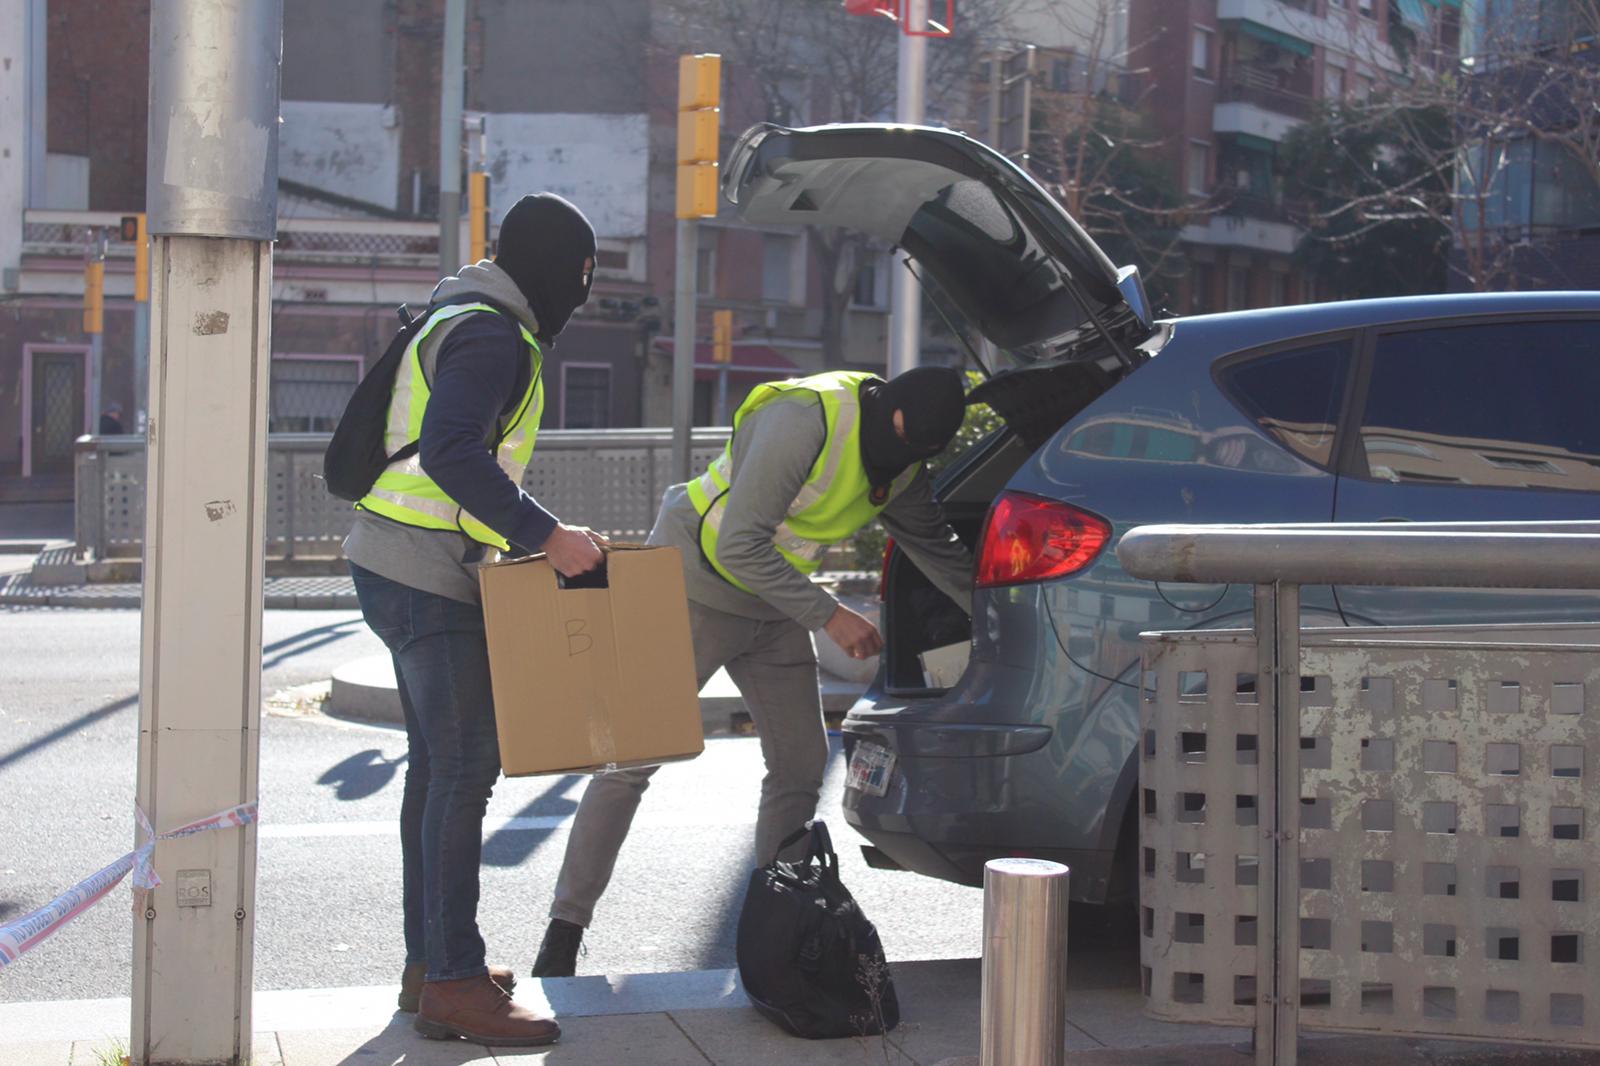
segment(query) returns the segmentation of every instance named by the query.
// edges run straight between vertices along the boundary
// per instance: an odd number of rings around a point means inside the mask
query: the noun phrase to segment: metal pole
[[[159,833],[256,800],[258,774],[267,400],[271,309],[271,243],[275,236],[282,0],[155,0],[151,3],[148,190],[148,229],[152,236],[152,351],[143,566],[137,803]],[[152,855],[160,882],[135,917],[130,1057],[135,1065],[244,1063],[251,1057],[256,838],[253,826],[234,826],[159,842]]]
[[[728,401],[729,372],[726,364],[719,369],[718,374],[717,396],[713,424],[721,426],[729,423]]]
[[[1277,582],[1255,586],[1254,612],[1258,649],[1258,759],[1260,766],[1258,849],[1259,898],[1257,973],[1267,977],[1258,990],[1254,1036],[1256,1066],[1295,1066],[1297,1059],[1299,981],[1299,848],[1300,750],[1299,585]]]
[[[149,354],[150,310],[148,301],[136,301],[134,321],[134,414],[131,432],[139,434],[146,432],[147,426],[149,398]]]
[[[91,407],[89,418],[92,433],[100,434],[100,418],[103,412],[103,330],[91,334],[90,362],[91,366],[90,393],[90,403]]]
[[[980,1066],[1062,1066],[1065,1060],[1068,887],[1069,869],[1058,863],[1028,858],[1005,858],[986,862],[984,882],[984,927],[980,1027]]]
[[[461,143],[464,96],[465,0],[446,0],[443,42],[443,65],[441,87],[440,133],[440,195],[439,208],[440,240],[440,275],[454,275],[460,268]]]
[[[693,368],[696,344],[698,242],[698,220],[678,219],[676,232],[677,240],[675,273],[673,373],[672,380],[672,476],[677,483],[687,482],[691,475],[690,458],[693,406]]]
[[[903,266],[893,271],[888,375],[892,377],[919,365],[920,355],[921,291],[915,280]],[[925,117],[926,66],[927,37],[903,34],[899,42],[896,121],[901,124],[921,125]],[[907,0],[904,29],[926,29],[928,0]]]

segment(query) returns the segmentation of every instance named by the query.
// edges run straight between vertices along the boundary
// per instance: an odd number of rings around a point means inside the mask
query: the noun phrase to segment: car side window
[[[1222,386],[1238,405],[1266,433],[1304,461],[1331,469],[1339,416],[1343,406],[1352,355],[1352,341],[1347,337],[1247,359],[1224,368],[1220,375]]]
[[[1522,321],[1406,331],[1381,335],[1376,346],[1371,380],[1360,432],[1360,447],[1373,480],[1393,482],[1600,492],[1600,420],[1596,414],[1596,398],[1600,396],[1600,321]]]

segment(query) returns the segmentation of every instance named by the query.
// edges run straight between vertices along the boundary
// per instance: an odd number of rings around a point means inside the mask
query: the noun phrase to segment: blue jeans
[[[391,651],[407,728],[408,758],[401,812],[403,902],[407,964],[426,961],[428,982],[486,975],[485,946],[476,924],[483,819],[500,767],[482,608],[419,590],[350,564],[356,591],[366,623]]]

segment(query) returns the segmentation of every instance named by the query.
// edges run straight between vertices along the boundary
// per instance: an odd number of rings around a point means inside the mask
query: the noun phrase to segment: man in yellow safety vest
[[[364,618],[391,651],[407,729],[408,760],[400,820],[406,959],[399,1004],[424,1036],[498,1046],[551,1044],[560,1027],[511,1001],[512,971],[489,967],[476,920],[483,818],[500,767],[477,567],[506,550],[544,551],[558,571],[571,577],[600,565],[602,536],[560,522],[520,488],[544,409],[543,352],[589,294],[596,246],[592,229],[580,210],[558,196],[541,193],[518,200],[502,221],[496,258],[470,265],[438,284],[426,319],[405,351],[394,381],[385,431],[385,454],[393,458],[362,500],[345,548]]]
[[[782,840],[814,816],[828,752],[812,631],[821,630],[853,658],[871,658],[883,647],[877,626],[812,581],[827,549],[880,518],[899,546],[941,590],[967,609],[970,599],[972,557],[948,525],[933,496],[923,461],[943,451],[960,427],[965,409],[962,374],[953,368],[925,367],[887,381],[860,372],[834,372],[758,386],[735,414],[733,436],[724,454],[700,478],[668,490],[650,542],[678,546],[684,553],[696,669],[701,685],[724,666],[739,689],[759,734],[766,767],[756,825],[756,860],[763,865],[776,857]],[[546,932],[533,972],[536,977],[573,975],[584,929],[589,925],[653,769],[641,767],[592,778],[576,813]]]

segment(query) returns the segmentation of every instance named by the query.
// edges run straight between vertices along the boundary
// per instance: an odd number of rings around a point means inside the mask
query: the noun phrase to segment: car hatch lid
[[[1135,270],[1118,270],[1077,222],[1025,172],[986,145],[949,129],[856,123],[795,129],[763,124],[745,132],[730,154],[723,190],[745,221],[756,224],[839,226],[860,231],[905,250],[969,323],[1019,365],[1058,355],[1067,341],[1134,319],[1134,330],[1118,330],[1118,344],[1137,345],[1149,327],[1149,311]]]

